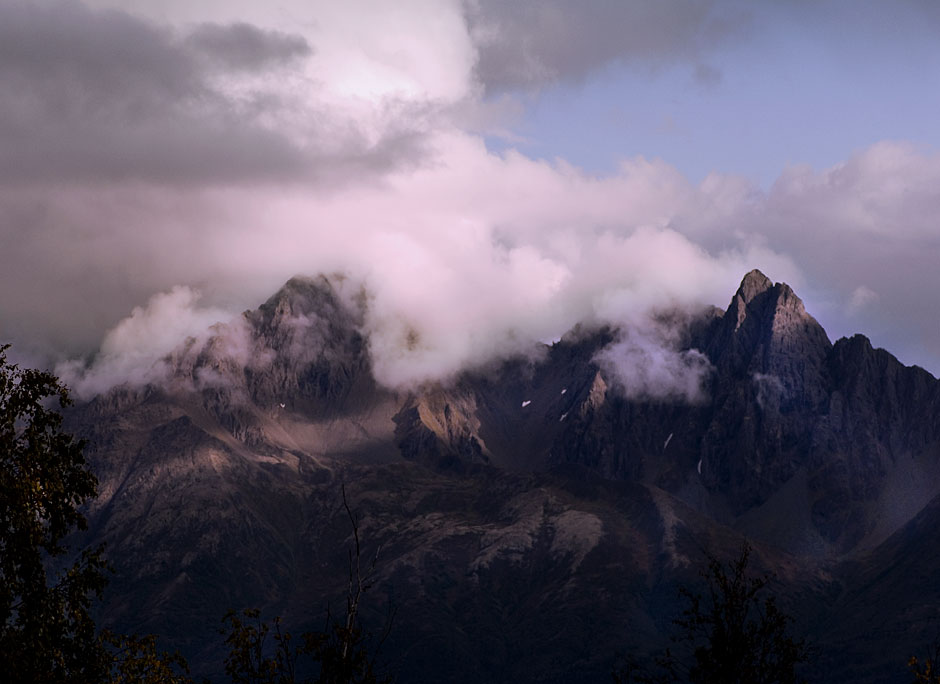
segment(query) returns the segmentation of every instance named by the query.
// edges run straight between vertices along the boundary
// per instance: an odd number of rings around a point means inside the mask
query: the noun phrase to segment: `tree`
[[[709,555],[707,567],[701,574],[707,585],[705,593],[695,592],[686,587],[680,588],[680,594],[687,602],[687,606],[674,623],[680,630],[674,639],[681,654],[669,649],[656,661],[660,671],[654,675],[646,674],[634,666],[615,674],[615,680],[625,682],[689,682],[693,684],[797,684],[804,681],[797,674],[798,665],[808,661],[809,649],[805,640],[792,637],[788,632],[792,619],[778,608],[775,597],[765,595],[769,577],[752,577],[747,572],[751,549],[745,542],[738,557],[726,565]]]
[[[0,347],[0,655],[5,681],[38,682],[102,681],[107,670],[107,657],[89,613],[92,596],[99,596],[106,583],[101,548],[83,551],[78,559],[60,571],[50,569],[70,552],[64,543],[69,533],[88,527],[79,507],[97,495],[97,480],[84,463],[83,444],[62,430],[62,415],[53,408],[56,399],[61,409],[70,403],[67,390],[52,374],[38,370],[22,369],[6,360],[8,345]]]
[[[377,551],[365,571],[361,565],[362,554],[358,520],[349,507],[344,486],[342,486],[342,504],[352,527],[354,547],[349,552],[345,616],[340,620],[328,610],[325,628],[321,631],[304,632],[295,646],[291,632],[282,631],[280,617],[273,619],[273,626],[262,620],[259,610],[229,611],[223,620],[227,628],[223,630],[229,650],[224,669],[234,684],[295,684],[302,681],[311,684],[380,684],[390,682],[391,678],[379,672],[375,664],[378,651],[391,626],[390,615],[378,647],[372,652],[369,648],[369,635],[361,628],[360,605],[365,594],[372,586],[372,580],[378,556]],[[301,670],[317,670],[316,676],[302,678]],[[273,652],[265,645],[269,635],[273,636]]]
[[[172,653],[158,650],[155,635],[123,635],[106,630],[101,633],[101,640],[109,650],[109,676],[106,684],[193,684],[189,674],[188,662],[177,652]]]
[[[921,662],[916,656],[912,656],[909,660],[908,665],[910,672],[913,677],[912,684],[940,684],[940,639],[936,639],[928,650],[928,656]]]
[[[225,642],[230,650],[225,662],[225,670],[233,684],[293,684],[296,680],[296,667],[298,658],[303,654],[303,648],[291,647],[292,635],[288,632],[282,632],[279,617],[273,620],[275,647],[273,655],[267,655],[266,639],[271,630],[271,626],[261,619],[259,609],[246,609],[240,614],[235,611],[229,611],[222,620],[228,627]]]

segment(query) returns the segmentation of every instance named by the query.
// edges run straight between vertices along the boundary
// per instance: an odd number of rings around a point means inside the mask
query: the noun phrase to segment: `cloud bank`
[[[940,369],[940,301],[930,296],[940,252],[932,219],[940,210],[940,156],[903,142],[880,142],[827,170],[788,166],[768,190],[736,176],[713,174],[695,184],[661,158],[628,157],[612,174],[596,175],[557,159],[540,161],[509,148],[497,153],[481,130],[511,129],[512,101],[549,82],[577,80],[616,61],[651,67],[680,63],[704,73],[715,47],[735,40],[750,20],[731,3],[701,2],[599,4],[565,27],[569,3],[415,2],[411,3],[158,3],[100,0],[0,4],[0,200],[0,334],[47,362],[81,358],[68,367],[89,394],[121,380],[144,381],[176,340],[255,307],[293,275],[342,272],[364,284],[371,300],[365,322],[378,379],[393,387],[448,377],[466,367],[557,338],[582,319],[632,324],[642,331],[652,311],[727,302],[744,273],[755,267],[795,288],[831,333],[865,332],[906,359]],[[656,335],[623,340],[607,361],[622,369],[649,368],[681,379],[672,395],[692,398],[704,367],[693,357],[671,356]],[[664,384],[633,375],[623,385]],[[80,366],[95,357],[95,373],[84,377]]]
[[[742,7],[713,0],[665,0],[653,3],[608,1],[585,3],[574,0],[525,0],[509,3],[492,0],[467,2],[468,25],[479,51],[475,73],[487,90],[505,91],[520,88],[537,88],[556,81],[581,81],[590,73],[618,61],[637,65],[648,69],[679,63],[690,65],[694,74],[709,74],[708,78],[716,78],[716,70],[705,63],[711,49],[723,42],[734,39],[750,25],[750,17]]]
[[[616,177],[597,179],[569,167],[532,161],[520,155],[494,156],[475,138],[451,132],[434,140],[449,163],[387,177],[384,186],[352,189],[327,197],[296,191],[213,191],[184,196],[189,206],[174,205],[183,222],[167,228],[165,202],[181,202],[180,193],[148,195],[139,214],[122,203],[109,208],[99,245],[108,238],[107,225],[153,223],[144,240],[129,242],[120,266],[110,250],[74,250],[60,257],[60,277],[71,272],[77,285],[88,272],[101,270],[138,286],[166,290],[181,281],[202,288],[210,305],[227,310],[230,317],[268,297],[291,274],[341,271],[363,282],[371,298],[365,322],[378,378],[387,385],[400,386],[448,376],[493,357],[526,351],[535,341],[556,339],[581,320],[641,323],[651,311],[724,301],[732,293],[743,272],[756,263],[771,272],[799,275],[787,259],[754,244],[710,254],[669,225],[676,211],[696,212],[711,199],[664,164],[639,160],[626,164]],[[64,217],[77,205],[100,207],[88,218],[102,221],[103,199],[94,192],[80,192],[60,210]],[[192,298],[159,298],[161,318],[173,318],[161,306],[177,302],[182,321],[203,320],[191,312]],[[95,335],[80,306],[69,324],[70,331],[85,325]],[[90,223],[85,229],[94,236],[100,229]],[[130,319],[142,323],[145,316],[137,311]],[[24,255],[36,247],[25,244]]]

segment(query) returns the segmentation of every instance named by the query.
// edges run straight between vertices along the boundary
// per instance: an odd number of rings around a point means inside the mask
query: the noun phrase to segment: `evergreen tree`
[[[680,593],[688,605],[674,623],[680,632],[673,638],[677,649],[669,649],[657,659],[658,672],[650,675],[634,665],[614,674],[615,681],[650,683],[688,682],[692,684],[799,684],[805,681],[798,674],[798,666],[808,661],[809,649],[805,641],[788,634],[792,619],[778,608],[775,597],[767,594],[768,576],[755,577],[747,574],[751,548],[745,543],[738,557],[726,565],[711,555],[701,575],[706,583],[706,590],[700,593],[683,586]]]

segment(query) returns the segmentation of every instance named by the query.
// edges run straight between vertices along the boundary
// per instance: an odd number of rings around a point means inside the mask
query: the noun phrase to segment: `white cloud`
[[[211,325],[232,318],[231,314],[218,308],[203,308],[198,306],[199,294],[187,287],[177,286],[168,292],[155,294],[144,307],[136,307],[130,315],[107,333],[95,358],[89,366],[77,361],[62,362],[55,371],[77,395],[85,398],[104,392],[121,383],[137,386],[166,380],[168,370],[165,359],[171,352],[185,344],[187,338],[208,336]]]
[[[940,370],[940,332],[934,322],[940,318],[940,301],[928,294],[937,288],[936,264],[940,262],[940,244],[935,217],[940,213],[940,153],[902,142],[883,141],[826,170],[816,171],[806,167],[788,168],[762,199],[735,219],[737,229],[760,235],[769,249],[790,255],[800,266],[815,290],[803,293],[810,309],[835,337],[861,331],[908,363],[919,363],[936,373]]]
[[[878,294],[863,284],[853,290],[848,302],[847,310],[849,314],[853,315],[857,314],[878,300]]]
[[[786,398],[786,390],[782,382],[778,376],[771,374],[765,374],[756,372],[752,375],[752,379],[757,389],[757,393],[756,400],[761,409],[765,411],[779,411],[781,401]]]
[[[178,282],[202,285],[211,303],[226,303],[226,311],[257,305],[292,274],[343,271],[364,282],[372,296],[365,324],[379,380],[395,387],[447,376],[496,356],[527,351],[535,341],[557,339],[578,321],[589,319],[641,324],[651,311],[725,301],[744,272],[756,263],[778,274],[796,271],[787,260],[766,250],[750,248],[712,255],[667,225],[675,214],[703,201],[702,192],[664,165],[635,159],[616,176],[597,180],[567,165],[538,162],[513,153],[501,158],[490,153],[473,137],[452,131],[434,138],[439,164],[389,176],[386,183],[322,195],[293,190],[220,190],[202,193],[126,193],[117,204],[94,213],[85,229],[102,237],[62,256],[58,268],[80,286],[89,271],[99,270],[166,291]],[[156,300],[107,335],[103,350],[106,358],[120,340],[173,310]],[[125,362],[109,361],[111,371],[130,373],[138,365],[151,363],[155,353],[146,347]],[[98,249],[118,226],[135,225],[141,232],[125,236],[126,242]],[[96,195],[79,193],[60,209],[63,217],[74,204],[102,205]],[[173,298],[188,331],[194,303]],[[78,320],[62,313],[70,325],[94,325],[87,316]],[[97,302],[103,312],[116,305],[105,297]],[[167,217],[172,202],[175,222],[157,227]],[[168,336],[183,333],[166,326]]]
[[[704,385],[713,368],[706,356],[697,350],[680,350],[675,348],[675,340],[671,338],[672,329],[647,322],[644,326],[624,328],[619,339],[600,352],[594,359],[599,365],[609,386],[622,395],[630,399],[693,403],[699,403],[707,398]]]

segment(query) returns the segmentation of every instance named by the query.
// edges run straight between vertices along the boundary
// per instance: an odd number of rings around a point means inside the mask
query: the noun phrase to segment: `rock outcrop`
[[[925,371],[905,367],[893,357],[854,338],[833,344],[790,287],[754,271],[746,275],[726,310],[719,317],[709,310],[687,321],[674,337],[705,354],[712,366],[705,388],[703,403],[626,398],[609,388],[596,357],[614,338],[609,332],[556,343],[526,374],[517,370],[500,374],[499,392],[514,399],[500,404],[494,398],[493,383],[470,378],[460,385],[460,401],[478,406],[472,431],[487,445],[488,462],[537,470],[575,462],[604,476],[659,486],[718,520],[795,551],[827,555],[878,542],[900,526],[940,490],[929,478],[921,486],[898,484],[932,471],[940,453],[937,421],[940,384]],[[788,516],[791,528],[782,536],[778,517]],[[899,515],[896,496],[913,502]],[[522,410],[517,402],[532,397]],[[497,412],[480,409],[496,404]],[[451,453],[462,451],[456,440]],[[547,385],[556,396],[546,396]]]

